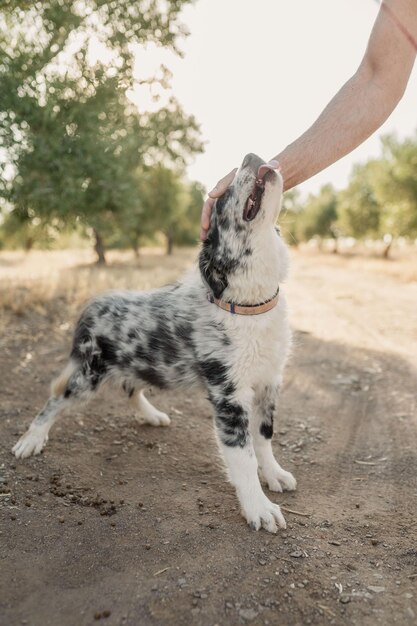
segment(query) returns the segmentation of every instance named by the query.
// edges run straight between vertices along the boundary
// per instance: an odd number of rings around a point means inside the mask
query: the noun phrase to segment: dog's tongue
[[[260,166],[258,170],[258,175],[257,173],[258,178],[263,178],[268,171],[272,171],[279,170],[279,164],[277,161],[273,160],[268,163],[266,163]]]

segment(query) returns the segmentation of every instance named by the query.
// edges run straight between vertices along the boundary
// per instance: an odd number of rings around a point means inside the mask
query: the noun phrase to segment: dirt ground
[[[152,401],[172,417],[171,427],[157,429],[135,423],[125,400],[108,393],[78,413],[64,417],[53,429],[47,448],[41,456],[17,462],[9,450],[46,399],[48,384],[66,359],[74,313],[70,304],[59,296],[15,314],[4,310],[0,342],[0,622],[1,626],[170,625],[232,626],[238,624],[297,626],[332,624],[367,626],[417,623],[417,375],[417,282],[402,278],[401,266],[367,259],[293,252],[292,273],[285,290],[290,304],[295,337],[293,356],[289,362],[273,444],[278,460],[298,479],[298,491],[288,494],[268,494],[283,507],[289,527],[276,535],[251,531],[239,514],[234,492],[224,477],[213,434],[210,406],[203,396],[186,391],[153,393]],[[144,257],[131,278],[155,272],[159,257]],[[177,271],[187,266],[193,253],[182,259]],[[3,265],[10,270],[14,262],[8,256]],[[123,266],[118,266],[113,278],[124,274]],[[88,274],[93,292],[95,273]]]

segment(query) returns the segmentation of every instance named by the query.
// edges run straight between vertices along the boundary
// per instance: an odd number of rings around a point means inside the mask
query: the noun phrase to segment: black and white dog
[[[103,383],[113,380],[119,383],[147,423],[157,426],[169,426],[170,418],[151,405],[140,388],[148,383],[161,388],[188,387],[199,382],[206,390],[215,412],[215,428],[231,482],[235,486],[243,514],[251,528],[277,532],[277,525],[285,529],[285,521],[279,507],[268,499],[261,488],[257,469],[271,491],[294,490],[297,482],[274,458],[271,446],[273,422],[283,370],[291,340],[285,300],[278,290],[287,273],[288,261],[287,249],[275,227],[282,197],[282,177],[255,155],[249,154],[245,158],[231,186],[214,204],[208,236],[202,246],[199,257],[199,268],[177,284],[147,292],[112,292],[97,297],[87,305],[76,327],[70,359],[64,370],[52,386],[51,397],[13,449],[15,456],[21,458],[40,453],[47,441],[50,428],[63,410],[92,397]]]

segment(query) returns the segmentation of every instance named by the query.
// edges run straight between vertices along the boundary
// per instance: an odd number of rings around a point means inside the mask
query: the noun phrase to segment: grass
[[[61,300],[72,309],[77,309],[91,296],[107,290],[134,289],[145,290],[157,287],[173,282],[193,265],[198,253],[196,248],[179,249],[169,258],[161,249],[146,249],[137,260],[130,252],[115,251],[108,253],[108,266],[97,266],[94,262],[94,255],[88,250],[36,251],[28,253],[12,251],[0,253],[0,310],[16,315],[22,315],[31,311],[45,313],[54,302]]]
[[[144,249],[138,260],[132,253],[125,251],[112,251],[108,253],[108,266],[96,266],[93,252],[85,249],[78,250],[34,251],[27,253],[19,251],[0,251],[0,311],[14,315],[36,312],[45,314],[55,306],[64,304],[72,314],[91,296],[110,289],[132,289],[145,290],[171,283],[193,266],[198,254],[198,248],[177,249],[172,256],[166,256],[163,250],[155,248]],[[344,265],[390,276],[402,282],[417,281],[417,251],[415,247],[394,251],[392,260],[387,261],[368,254],[364,251],[350,250],[338,254],[322,253],[303,245],[299,250],[292,250],[293,257],[310,257],[316,261],[327,266]]]

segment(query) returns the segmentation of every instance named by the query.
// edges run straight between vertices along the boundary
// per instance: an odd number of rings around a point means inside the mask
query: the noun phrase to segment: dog
[[[69,362],[51,387],[51,397],[13,448],[16,458],[23,458],[40,453],[47,441],[49,430],[62,411],[91,398],[103,384],[111,380],[118,383],[147,423],[156,426],[169,426],[170,418],[147,400],[141,388],[148,383],[160,388],[190,387],[197,384],[204,388],[213,407],[215,430],[231,483],[235,487],[242,514],[252,529],[258,530],[262,527],[272,533],[286,526],[280,507],[268,499],[262,489],[258,473],[272,491],[295,490],[296,479],[281,467],[274,457],[271,445],[274,415],[276,411],[283,370],[292,342],[285,299],[279,288],[288,271],[288,250],[275,225],[279,214],[283,187],[282,176],[254,154],[247,154],[230,187],[214,204],[208,234],[200,249],[198,267],[177,284],[145,292],[109,292],[95,298],[88,303],[76,326]]]

